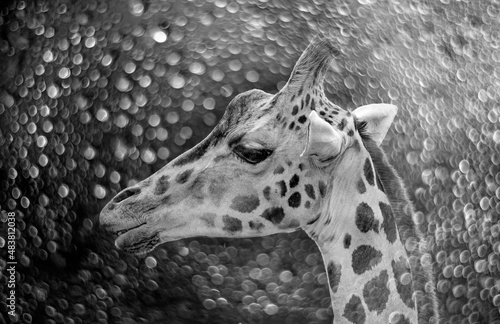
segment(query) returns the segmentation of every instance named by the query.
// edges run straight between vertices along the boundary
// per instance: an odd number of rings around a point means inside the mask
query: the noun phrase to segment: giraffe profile
[[[374,104],[360,107],[351,112],[345,110],[330,102],[323,92],[324,77],[333,59],[341,54],[324,38],[315,38],[300,57],[286,85],[275,96],[259,90],[251,90],[238,95],[232,100],[218,125],[201,143],[169,163],[150,177],[116,195],[103,209],[100,216],[100,224],[118,236],[115,243],[118,248],[133,253],[146,253],[161,243],[196,236],[223,237],[251,237],[303,230],[317,243],[322,254],[328,277],[335,323],[438,323],[438,317],[432,272],[432,258],[426,251],[426,245],[412,219],[413,208],[406,195],[402,182],[379,147],[396,115],[397,107],[386,104]]]

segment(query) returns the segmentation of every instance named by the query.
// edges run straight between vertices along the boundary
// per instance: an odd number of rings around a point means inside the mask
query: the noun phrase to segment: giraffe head
[[[347,200],[356,193],[347,188],[356,188],[356,173],[362,173],[364,160],[368,154],[362,144],[360,130],[380,145],[396,113],[395,106],[381,104],[360,107],[351,113],[331,103],[323,93],[324,77],[332,61],[339,53],[327,40],[315,39],[300,57],[287,84],[275,96],[259,90],[251,90],[237,96],[231,101],[218,125],[202,142],[135,186],[125,189],[113,198],[101,212],[100,221],[105,228],[117,234],[116,246],[129,252],[140,253],[149,251],[160,243],[196,236],[227,237],[252,237],[292,231],[310,226],[323,214],[330,195],[342,196]],[[336,180],[355,184],[332,193]]]

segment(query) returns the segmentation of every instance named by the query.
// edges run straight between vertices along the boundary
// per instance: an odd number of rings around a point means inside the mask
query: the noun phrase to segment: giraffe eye
[[[272,150],[264,149],[249,148],[242,145],[237,145],[233,150],[236,155],[245,161],[251,164],[256,164],[263,161],[269,156],[271,155],[273,151]]]

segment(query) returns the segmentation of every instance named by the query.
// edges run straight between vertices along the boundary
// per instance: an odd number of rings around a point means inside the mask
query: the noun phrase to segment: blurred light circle
[[[99,199],[104,199],[106,195],[106,190],[103,186],[99,185],[96,185],[94,188],[94,196]]]
[[[159,148],[157,153],[158,157],[159,158],[163,160],[167,160],[168,159],[170,155],[170,151],[166,147],[162,147],[160,148]]]
[[[155,41],[158,43],[164,43],[167,39],[167,35],[164,31],[157,27],[156,27],[149,29],[149,32],[154,41]]]
[[[71,74],[70,69],[66,67],[63,67],[60,69],[58,74],[61,79],[67,79]]]
[[[203,107],[208,110],[213,110],[215,107],[215,102],[214,98],[208,97],[210,98],[205,98],[203,102]]]
[[[150,164],[151,164],[155,162],[157,157],[155,152],[150,148],[146,148],[148,149],[143,149],[141,153],[141,158],[145,163]]]
[[[54,60],[54,56],[52,51],[48,50],[44,52],[43,56],[42,56],[44,61],[48,63],[52,62]]]
[[[69,189],[67,185],[65,184],[63,184],[59,186],[58,191],[59,196],[63,198],[67,197],[67,196],[69,193]]]
[[[179,75],[175,75],[171,77],[169,82],[173,89],[180,89],[184,87],[185,85],[185,78]]]
[[[46,146],[48,142],[46,137],[42,135],[40,135],[39,137],[38,135],[37,142],[37,146],[41,148],[42,148]]]
[[[250,71],[246,73],[246,79],[250,82],[254,83],[258,81],[259,79],[259,73],[255,71]]]
[[[203,305],[205,308],[210,310],[216,308],[216,302],[212,299],[206,299],[203,301]]]
[[[290,271],[286,270],[282,272],[281,272],[279,276],[279,278],[281,281],[286,283],[291,281],[293,279],[293,275]]]
[[[155,268],[157,266],[157,262],[155,258],[151,256],[149,256],[145,259],[145,263],[147,267],[151,268]]]

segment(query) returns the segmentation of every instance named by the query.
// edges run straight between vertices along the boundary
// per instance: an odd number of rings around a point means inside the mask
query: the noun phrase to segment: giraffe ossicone
[[[437,323],[438,317],[432,272],[432,258],[426,251],[426,244],[412,220],[413,209],[401,181],[379,147],[392,123],[397,110],[394,105],[376,104],[359,107],[351,113],[330,102],[322,91],[324,78],[332,60],[340,54],[327,39],[315,38],[299,59],[286,85],[274,95],[258,90],[252,90],[238,95],[232,100],[218,125],[202,142],[138,184],[121,192],[106,205],[99,216],[101,225],[118,236],[114,244],[119,248],[132,253],[146,253],[161,243],[196,236],[225,237],[251,237],[303,230],[316,242],[322,254],[328,276],[335,323]]]

